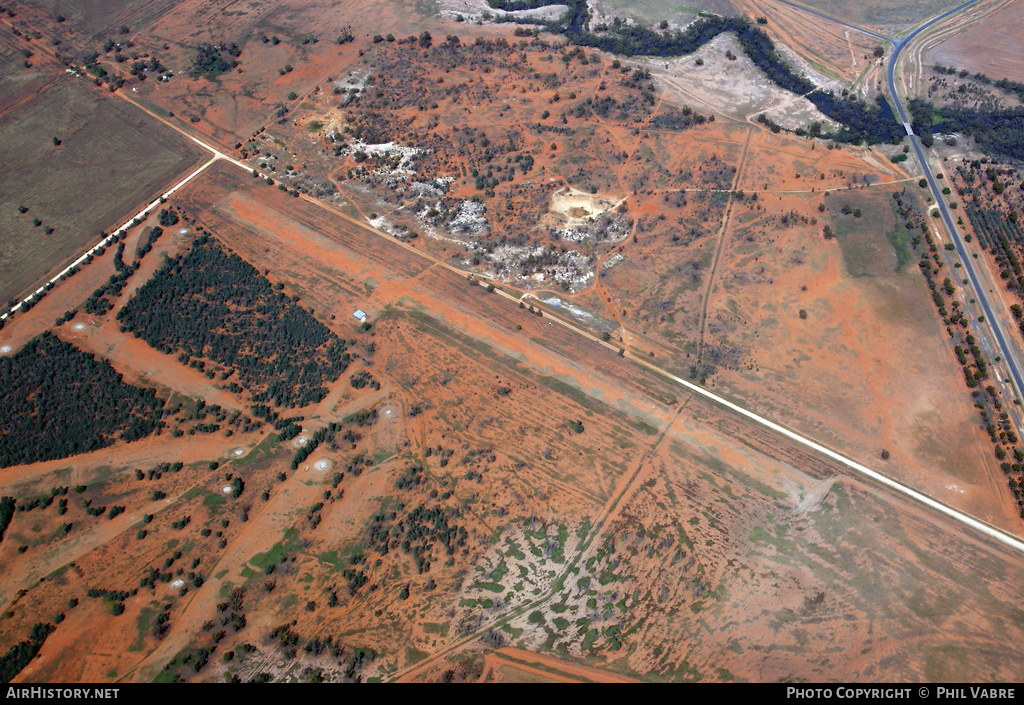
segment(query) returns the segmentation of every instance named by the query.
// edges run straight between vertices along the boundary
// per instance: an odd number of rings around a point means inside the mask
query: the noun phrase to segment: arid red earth
[[[33,259],[33,276],[0,275],[12,306],[153,201],[123,232],[10,314],[0,327],[0,379],[9,393],[0,434],[0,650],[4,682],[249,682],[1020,681],[1024,676],[1023,565],[1014,540],[1024,536],[1019,408],[978,339],[978,321],[919,175],[900,145],[845,144],[806,132],[834,125],[810,101],[771,84],[728,32],[674,60],[617,56],[526,25],[489,22],[461,6],[298,0],[223,6],[203,0],[86,4],[72,10],[41,0],[0,7],[0,132],[31,142],[32,171],[61,158],[60,178],[19,180],[18,195],[0,197],[0,221],[17,225],[17,257]],[[766,32],[806,72],[874,101],[885,72],[873,40],[765,0],[704,8],[767,17]],[[990,209],[1007,215],[1020,207],[1019,172],[1005,165],[971,168],[971,143],[936,144],[946,178],[964,204],[965,230],[982,242]],[[55,135],[41,115],[61,97],[103,128]],[[873,29],[902,30],[915,18],[873,1],[860,18]],[[852,468],[859,463],[952,509],[945,514]],[[1010,278],[1011,256],[993,246],[978,254],[994,282]],[[998,297],[1017,344],[1018,295],[1012,287]],[[766,420],[842,455],[838,460],[764,424]],[[94,165],[95,183],[66,176],[79,164]],[[988,535],[963,523],[960,513],[988,525]],[[931,1],[921,19],[948,8]]]

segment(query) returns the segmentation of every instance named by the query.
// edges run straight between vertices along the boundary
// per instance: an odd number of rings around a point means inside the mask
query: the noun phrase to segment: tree
[[[432,43],[432,37],[428,31],[423,31],[419,36],[419,45],[424,48],[429,48]]]

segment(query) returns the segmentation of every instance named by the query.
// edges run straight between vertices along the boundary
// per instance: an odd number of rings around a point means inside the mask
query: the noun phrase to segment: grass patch
[[[351,558],[355,555],[363,552],[364,548],[361,544],[354,544],[349,547],[340,553],[337,551],[331,551],[315,554],[316,558],[323,563],[328,564],[334,571],[342,571],[351,565]]]
[[[497,582],[501,580],[508,572],[508,567],[503,559],[496,569],[492,572],[490,576],[493,582]]]
[[[155,611],[152,607],[144,607],[140,612],[136,620],[137,632],[136,638],[128,648],[129,652],[137,652],[142,650],[144,646],[146,637],[150,632]]]
[[[210,508],[212,512],[216,513],[225,502],[224,497],[218,493],[207,491],[207,495],[203,501],[203,504]]]
[[[880,190],[873,192],[847,192],[830,198],[829,214],[831,223],[840,246],[847,273],[852,277],[882,277],[892,275],[913,258],[908,239],[905,243],[896,233],[897,229],[905,231],[898,223],[892,204],[891,191]]]
[[[511,635],[513,639],[517,638],[521,636],[524,630],[520,628],[514,628],[507,624],[503,624],[500,629]]]
[[[435,634],[444,637],[448,634],[450,626],[450,622],[446,622],[442,623],[423,623],[422,626],[424,632],[428,634]]]
[[[552,390],[566,397],[571,399],[580,406],[590,411],[595,412],[597,411],[594,406],[594,400],[581,390],[557,378],[549,376],[538,376],[537,381]]]
[[[406,647],[406,659],[407,665],[414,664],[428,657],[428,653],[413,647]]]
[[[271,433],[249,452],[245,457],[232,461],[236,465],[247,465],[257,460],[272,457],[275,453],[280,439],[277,433]]]
[[[255,555],[247,562],[265,572],[268,566],[278,564],[285,552],[298,550],[298,544],[292,543],[292,539],[297,535],[297,531],[293,528],[286,530],[283,540],[277,543],[270,551]]]

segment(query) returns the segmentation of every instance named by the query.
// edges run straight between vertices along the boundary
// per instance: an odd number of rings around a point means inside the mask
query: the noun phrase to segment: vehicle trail
[[[625,357],[654,373],[706,398],[775,432],[838,462],[846,468],[925,505],[945,516],[985,535],[1017,551],[1024,553],[1024,541],[988,523],[971,516],[849,458],[809,438],[755,413],[715,393],[681,378],[635,354],[623,352]],[[309,203],[325,210],[373,235],[434,262],[440,267],[464,279],[467,273],[430,255],[411,244],[402,242],[374,228],[366,222],[341,212],[329,205],[306,194],[299,195]],[[605,341],[549,310],[545,310],[543,315],[551,322],[564,327],[579,336],[618,354],[622,348]],[[521,291],[504,284],[493,293],[518,305],[521,300],[531,296],[530,291],[514,295],[504,290]],[[248,172],[254,171],[250,166],[224,155],[195,138],[191,139],[227,161]],[[487,281],[476,281],[481,286],[487,286]]]
[[[753,126],[749,129],[737,167],[729,197],[721,222],[719,238],[702,303],[700,331],[696,364],[699,369],[703,361],[709,302],[716,280],[716,276],[722,252],[729,233],[729,226],[734,200],[734,193],[739,183],[747,161],[750,140],[755,130]]]

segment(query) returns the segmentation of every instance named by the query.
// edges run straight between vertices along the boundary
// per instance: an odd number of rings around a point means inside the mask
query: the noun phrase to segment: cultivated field
[[[68,33],[69,38],[85,41],[100,39],[121,34],[120,29],[123,25],[129,28],[129,34],[140,25],[156,19],[176,5],[176,0],[86,0],[82,2],[67,3],[60,0],[22,0],[12,4],[24,13],[25,19],[49,26],[55,26]],[[64,17],[64,22],[58,22],[57,15]]]
[[[1009,548],[691,390],[684,378],[1010,534],[1023,535],[1024,452],[972,333],[975,316],[955,285],[956,257],[937,238],[923,193],[900,145],[854,146],[819,137],[834,128],[805,98],[774,88],[727,34],[680,60],[618,59],[521,26],[489,26],[432,18],[427,3],[305,2],[231,4],[191,1],[84,5],[60,23],[42,1],[12,19],[46,62],[52,47],[96,55],[91,72],[115,77],[145,58],[115,96],[59,69],[23,67],[18,38],[0,36],[0,67],[17,69],[0,122],[1,192],[0,229],[17,243],[56,242],[72,224],[95,223],[62,243],[78,247],[202,157],[179,133],[196,134],[225,154],[90,262],[0,329],[0,380],[29,412],[1,426],[8,467],[0,468],[0,679],[22,682],[695,681],[1018,681],[1024,679],[1019,555]],[[874,99],[880,67],[871,41],[753,0],[701,7],[765,15],[783,54],[817,80]],[[985,221],[967,196],[1020,178],[978,166],[949,174],[981,241]],[[856,10],[889,32],[948,6],[935,2]],[[84,453],[71,447],[90,401],[110,419]],[[89,388],[102,374],[120,395],[140,398],[134,417]],[[40,366],[59,356],[75,362],[79,379],[54,386]],[[693,11],[645,4],[654,24]],[[9,435],[19,430],[39,445],[21,450]],[[61,260],[55,243],[42,269]]]
[[[737,14],[739,3],[728,0],[701,0],[683,5],[665,0],[600,0],[594,3],[594,11],[595,22],[607,21],[610,17],[628,15],[648,24],[654,25],[665,19],[673,26],[684,26],[693,20],[699,12],[710,12],[725,16]]]
[[[266,277],[346,340],[357,359],[322,401],[289,412],[301,417],[298,434],[281,441],[287,427],[159,436],[73,458],[0,471],[0,493],[56,499],[15,515],[0,549],[10,569],[4,581],[6,646],[46,615],[64,615],[20,680],[135,680],[500,679],[507,678],[705,680],[837,677],[850,679],[1020,677],[1020,657],[1003,637],[1020,629],[1014,610],[1015,560],[954,527],[636,368],[626,360],[540,317],[316,203],[290,196],[228,165],[213,167],[173,200],[187,232],[162,237],[157,251],[183,251],[199,227],[248,260],[268,264]],[[75,345],[107,351],[130,380],[163,356],[159,393],[184,406],[171,427],[197,428],[199,408],[187,385],[193,370],[162,353],[119,354],[131,341],[110,321],[89,319],[85,330],[57,329]],[[49,313],[33,309],[1,333],[7,344],[50,324]],[[350,316],[356,306],[370,313],[369,331]],[[525,656],[522,650],[553,653],[565,662]],[[134,279],[114,308],[139,291]],[[221,395],[244,401],[214,379]],[[110,253],[85,268],[110,266]],[[612,673],[572,666],[575,659]]]
[[[0,298],[4,303],[36,286],[48,273],[53,275],[99,239],[100,230],[114,228],[171,183],[203,156],[198,148],[134,108],[69,74],[65,74],[42,91],[7,111],[0,123],[0,158],[8,165],[0,176],[0,191],[6,194],[0,207],[0,229],[5,234],[0,247]]]
[[[53,58],[45,54],[41,54],[22,37],[15,36],[6,24],[0,23],[0,115],[19,103],[33,96],[49,84],[57,80],[63,69]]]
[[[888,33],[897,36],[911,30],[914,26],[959,4],[956,0],[870,0],[854,4],[846,3],[841,0],[803,0],[800,4],[852,24],[866,27],[882,33]]]
[[[968,25],[953,35],[926,50],[922,60],[927,67],[936,64],[964,69],[974,73],[982,73],[993,79],[1006,79],[1019,82],[1024,80],[1024,40],[1021,35],[1024,28],[1024,2],[1016,0]]]
[[[753,17],[764,17],[769,19],[765,29],[787,50],[787,58],[796,57],[795,61],[806,70],[851,84],[863,95],[871,99],[877,89],[875,80],[884,80],[884,75],[878,75],[879,61],[873,52],[878,46],[889,48],[878,39],[812,14],[772,0],[743,0],[738,3],[746,14]],[[833,17],[856,25],[846,10]],[[801,3],[809,7],[811,3]]]

